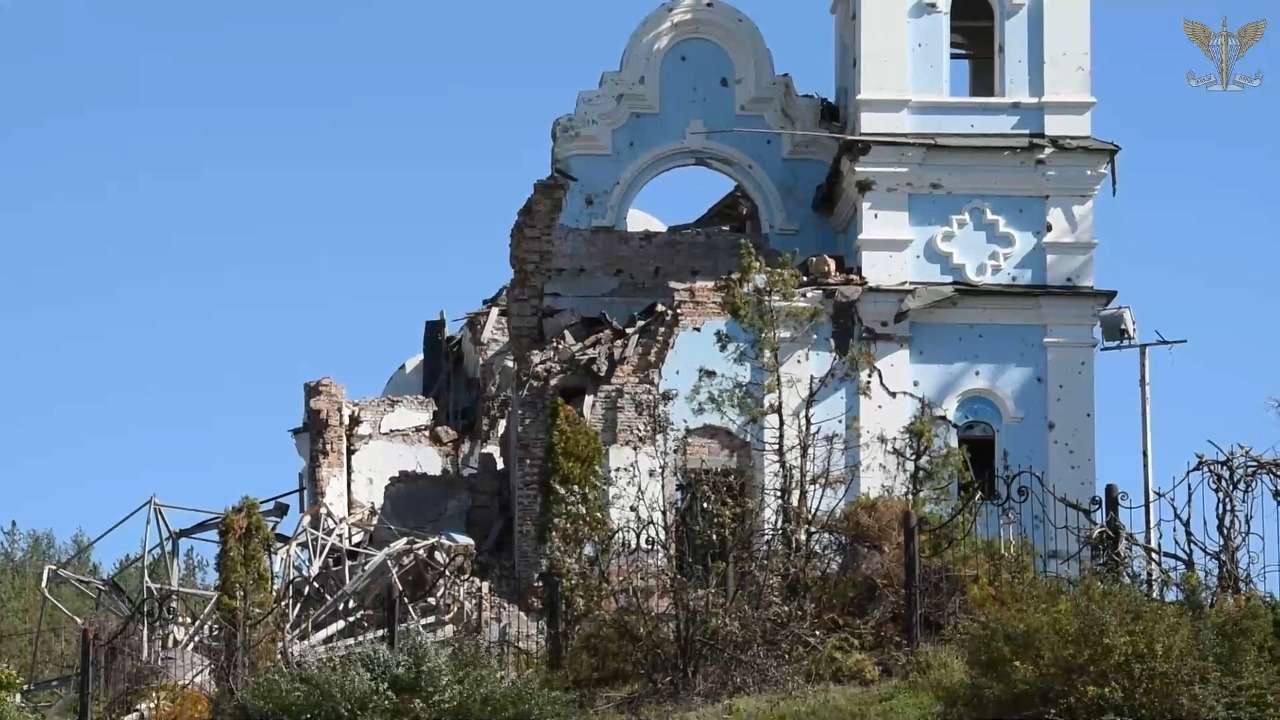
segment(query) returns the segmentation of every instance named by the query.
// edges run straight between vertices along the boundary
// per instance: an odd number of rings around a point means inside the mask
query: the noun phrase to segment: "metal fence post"
[[[392,577],[387,590],[384,616],[387,642],[392,653],[397,650],[399,643],[400,613],[400,594],[398,582]]]
[[[93,647],[94,633],[93,628],[87,627],[82,628],[80,644],[80,659],[78,697],[79,701],[77,720],[91,720],[92,714]]]
[[[919,546],[920,534],[919,519],[914,510],[907,509],[903,516],[904,548],[904,584],[905,596],[904,629],[909,649],[913,651],[919,648],[921,636],[920,581],[920,550]]]
[[[1108,572],[1119,573],[1121,569],[1120,564],[1120,559],[1124,529],[1120,516],[1121,507],[1120,498],[1120,490],[1117,484],[1108,484],[1105,489],[1104,500],[1104,525],[1107,532],[1105,546],[1106,557],[1103,559],[1104,567]]]
[[[547,645],[549,670],[556,671],[563,669],[564,655],[562,617],[563,601],[561,580],[556,573],[546,573],[543,577],[544,590],[545,594]]]

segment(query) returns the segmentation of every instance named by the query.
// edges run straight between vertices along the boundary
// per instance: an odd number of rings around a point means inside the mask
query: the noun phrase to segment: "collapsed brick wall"
[[[349,512],[348,501],[347,462],[346,399],[344,389],[332,379],[326,378],[304,385],[304,425],[307,435],[307,474],[305,486],[309,489],[306,510],[313,511],[323,507],[341,518]]]
[[[563,179],[553,176],[536,184],[533,193],[519,213],[512,231],[510,254],[513,277],[508,292],[508,322],[510,341],[516,364],[508,425],[511,430],[506,460],[510,475],[510,494],[513,506],[513,552],[515,580],[522,586],[531,585],[544,562],[541,538],[546,447],[549,429],[550,387],[529,383],[531,353],[542,342],[543,290],[555,235],[568,186]]]
[[[517,586],[529,587],[543,567],[542,526],[550,410],[557,397],[574,395],[606,447],[649,448],[663,426],[662,369],[679,335],[725,316],[717,283],[737,269],[744,241],[767,253],[761,238],[721,229],[693,228],[660,233],[568,228],[558,222],[570,181],[556,175],[537,183],[512,229],[510,255],[513,274],[510,285],[471,315],[458,335],[444,338],[433,397],[383,398],[351,404],[334,381],[324,380],[307,386],[310,483],[319,502],[341,515],[393,496],[418,509],[396,521],[411,526],[449,513],[456,501],[471,503],[464,530],[486,551],[509,557]],[[366,470],[365,453],[374,444],[387,443],[388,463]],[[382,427],[388,417],[415,418],[396,427]],[[439,467],[430,467],[429,451],[440,453]],[[426,507],[424,498],[438,498],[443,507]],[[396,466],[396,457],[409,457],[410,461]]]
[[[721,230],[697,229],[663,233],[573,229],[558,224],[568,181],[554,176],[537,184],[513,228],[511,244],[513,279],[509,292],[508,318],[517,372],[511,407],[512,438],[507,457],[515,517],[514,538],[517,579],[526,584],[534,582],[544,563],[541,540],[550,409],[567,379],[577,379],[580,370],[554,356],[567,350],[559,333],[578,319],[605,314],[622,323],[618,308],[630,308],[633,313],[656,304],[666,309],[661,321],[642,329],[624,357],[612,364],[606,377],[590,377],[592,403],[588,418],[606,446],[642,447],[653,442],[656,409],[660,407],[661,370],[678,334],[724,316],[715,283],[737,269],[743,241],[760,245],[759,238]]]
[[[438,424],[436,401],[424,396],[398,396],[349,402],[342,387],[329,378],[305,385],[306,423],[299,431],[305,437],[308,450],[303,478],[311,499],[308,510],[315,512],[325,506],[337,519],[375,510],[379,522],[373,533],[383,542],[390,542],[406,532],[434,535],[443,532],[462,533],[474,539],[482,553],[496,552],[500,531],[511,511],[497,456],[485,449],[491,446],[488,437],[463,438],[446,425]]]
[[[510,246],[510,259],[513,275],[508,294],[508,319],[511,343],[519,366],[520,360],[540,342],[543,299],[543,288],[551,262],[551,256],[559,220],[568,186],[564,180],[555,175],[536,184],[533,193],[519,213],[512,234]]]

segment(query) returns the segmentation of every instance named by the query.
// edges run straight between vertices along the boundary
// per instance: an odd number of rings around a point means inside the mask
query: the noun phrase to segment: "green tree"
[[[272,535],[256,500],[247,497],[225,513],[219,532],[220,547],[217,558],[217,588],[216,615],[221,624],[222,655],[218,664],[217,680],[223,701],[228,701],[248,681],[274,664],[278,656],[276,646],[278,634],[273,611],[273,583],[269,558],[272,547]]]
[[[549,570],[561,580],[565,625],[570,634],[581,620],[601,599],[601,590],[591,557],[604,540],[610,530],[607,491],[603,470],[604,452],[598,433],[572,408],[559,398],[551,409],[551,429],[547,452],[548,484],[546,495],[545,531]]]
[[[24,676],[31,671],[32,656],[44,598],[39,591],[45,566],[57,565],[79,575],[95,577],[101,574],[101,568],[88,549],[90,538],[78,530],[68,541],[60,541],[52,531],[23,530],[15,522],[0,531],[0,663],[20,670]],[[59,676],[74,668],[77,656],[78,630],[73,621],[51,606],[44,618],[35,670],[38,680]],[[51,594],[71,612],[83,619],[94,613],[94,598],[64,584],[51,586]]]

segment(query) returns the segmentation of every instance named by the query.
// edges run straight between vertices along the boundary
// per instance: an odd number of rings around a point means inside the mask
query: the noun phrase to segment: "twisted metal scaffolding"
[[[415,533],[389,525],[374,508],[338,518],[322,506],[302,514],[291,536],[277,532],[291,510],[284,500],[297,490],[261,501],[274,540],[268,556],[274,584],[271,614],[281,631],[272,636],[280,657],[288,662],[335,655],[406,630],[432,642],[465,634],[498,650],[516,666],[526,667],[545,650],[545,624],[474,573],[475,546],[469,537]],[[191,689],[212,695],[224,629],[218,615],[216,590],[199,582],[181,566],[184,551],[196,544],[216,552],[224,513],[165,503],[152,496],[66,561],[44,568],[40,589],[42,602],[26,695],[70,699],[80,677],[75,671],[38,679],[41,633],[51,609],[76,625],[96,631],[95,657],[114,658],[117,669],[99,669],[96,691],[113,701],[136,692],[138,683]],[[133,530],[139,532],[139,552],[103,577],[72,570],[106,539]]]

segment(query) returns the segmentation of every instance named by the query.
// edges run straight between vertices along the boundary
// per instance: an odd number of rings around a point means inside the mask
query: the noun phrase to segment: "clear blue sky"
[[[0,0],[0,382],[6,407],[0,415],[0,521],[69,531],[101,529],[153,492],[178,503],[222,507],[245,493],[268,494],[294,487],[299,464],[286,431],[300,423],[302,382],[332,374],[359,396],[378,393],[391,371],[419,347],[423,320],[444,309],[452,318],[474,307],[508,279],[508,229],[534,181],[548,172],[550,124],[617,62],[629,33],[655,2],[635,0],[561,0],[557,3],[291,0]],[[1203,57],[1181,34],[1184,15],[1216,25],[1223,13],[1236,25],[1280,11],[1267,0],[1096,0],[1096,135],[1122,143],[1119,196],[1099,205],[1100,283],[1137,308],[1144,328],[1194,340],[1185,350],[1155,355],[1157,452],[1161,477],[1174,475],[1210,439],[1270,446],[1280,440],[1280,422],[1268,415],[1263,401],[1280,390],[1275,371],[1277,303],[1277,117],[1280,113],[1280,24],[1245,61],[1243,71],[1267,70],[1268,84],[1249,93],[1216,97],[1186,86],[1187,70],[1206,71]],[[833,95],[832,33],[827,0],[739,0],[767,34],[781,72],[792,73],[801,91]],[[1103,356],[1098,386],[1101,481],[1134,487],[1140,473],[1135,356]],[[683,175],[646,193],[639,204],[670,221],[692,219],[721,188]]]

